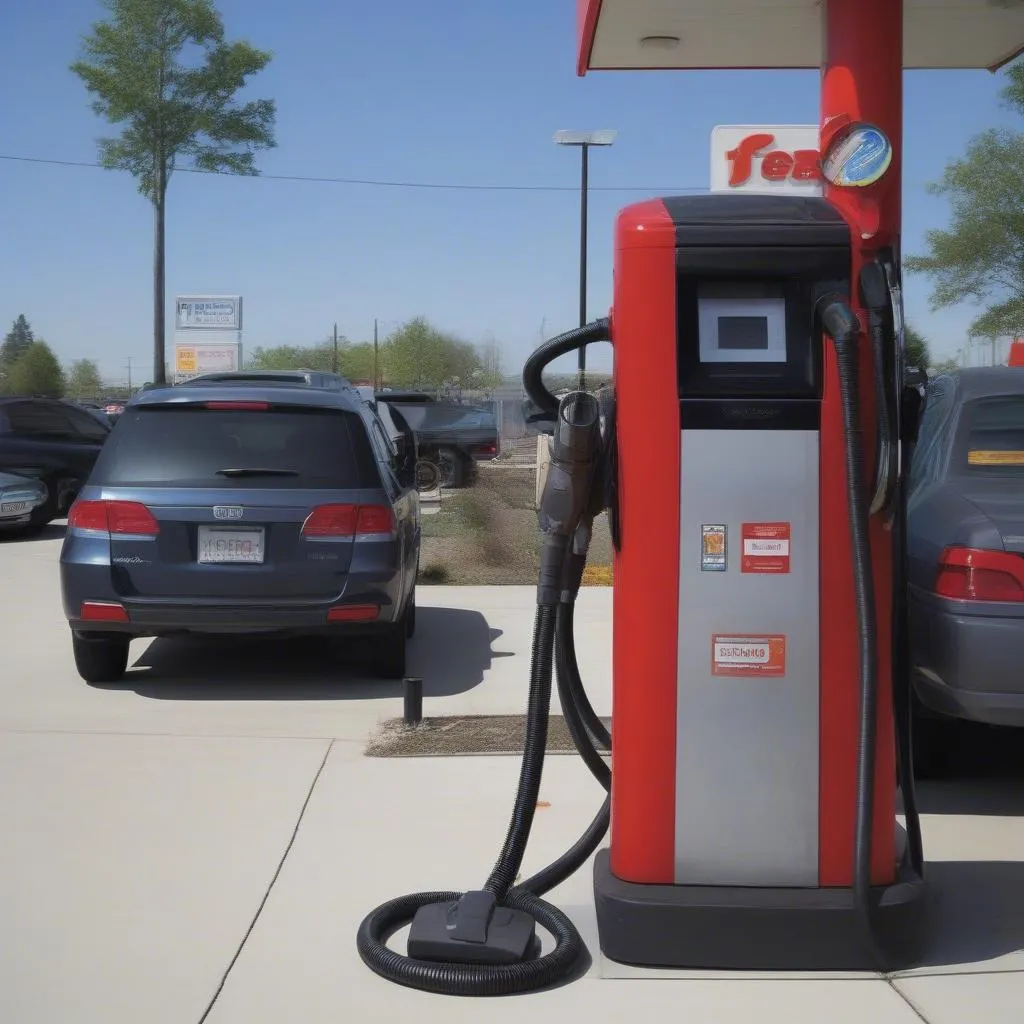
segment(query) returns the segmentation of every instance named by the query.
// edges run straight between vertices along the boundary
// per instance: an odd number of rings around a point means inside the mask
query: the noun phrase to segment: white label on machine
[[[788,540],[775,540],[745,539],[744,544],[744,554],[753,556],[774,555],[788,555],[790,551],[790,544]]]
[[[786,637],[778,635],[753,635],[742,636],[717,634],[712,637],[712,674],[718,676],[780,676],[785,674],[786,654]]]

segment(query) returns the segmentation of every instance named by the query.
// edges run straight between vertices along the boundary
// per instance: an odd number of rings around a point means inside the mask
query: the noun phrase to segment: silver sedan
[[[36,479],[4,472],[0,472],[0,531],[12,528],[22,528],[30,524],[33,511],[47,502],[48,492],[45,483]]]

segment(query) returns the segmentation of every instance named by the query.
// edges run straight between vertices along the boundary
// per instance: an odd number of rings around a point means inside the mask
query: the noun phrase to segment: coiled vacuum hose
[[[553,416],[558,409],[558,400],[544,385],[542,375],[544,368],[554,360],[585,345],[610,339],[610,319],[599,318],[587,324],[554,337],[537,348],[526,361],[523,370],[524,389],[529,398],[538,409]]]
[[[610,810],[608,798],[586,832],[561,858],[517,886],[513,885],[524,855],[538,797],[546,745],[556,627],[557,609],[541,606],[536,613],[525,746],[514,808],[505,843],[485,888],[496,895],[498,905],[525,912],[554,937],[556,946],[542,957],[508,965],[455,964],[412,959],[387,948],[387,938],[411,921],[419,907],[434,903],[455,902],[464,894],[456,892],[423,892],[394,899],[368,914],[357,932],[357,948],[362,961],[378,975],[401,985],[442,994],[472,996],[507,995],[544,988],[572,972],[585,946],[574,924],[561,910],[539,898],[574,873],[596,849],[607,832]],[[567,694],[580,678],[572,650],[562,655]],[[576,709],[573,701],[562,698],[567,722]]]
[[[822,321],[835,343],[844,427],[848,517],[853,557],[854,583],[859,645],[860,687],[859,728],[853,878],[853,893],[869,949],[877,954],[871,904],[871,864],[877,736],[877,639],[875,629],[875,599],[868,529],[868,516],[857,382],[858,370],[856,342],[861,326],[846,304],[834,302],[824,312]]]

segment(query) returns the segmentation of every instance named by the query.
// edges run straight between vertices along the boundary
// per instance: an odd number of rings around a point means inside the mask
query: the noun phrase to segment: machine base
[[[620,963],[637,967],[761,971],[891,971],[912,967],[921,953],[925,888],[922,880],[912,873],[892,885],[873,889],[873,919],[884,959],[867,944],[850,888],[768,888],[638,884],[622,881],[611,873],[607,848],[595,856],[594,886],[600,946],[603,955]]]

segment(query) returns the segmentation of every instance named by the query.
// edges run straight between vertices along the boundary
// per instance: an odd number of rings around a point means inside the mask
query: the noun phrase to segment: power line
[[[440,183],[305,175],[263,174],[252,176],[194,168],[174,168],[179,173],[237,177],[254,177],[267,180],[410,189],[494,192],[562,192],[579,193],[579,185],[514,185],[463,183]],[[695,187],[647,188],[636,186],[599,186],[589,185],[588,192],[630,192],[656,194],[701,193],[709,191],[706,187]],[[11,162],[39,164],[77,168],[104,169],[99,162],[55,159],[16,155],[0,154],[0,160]]]

